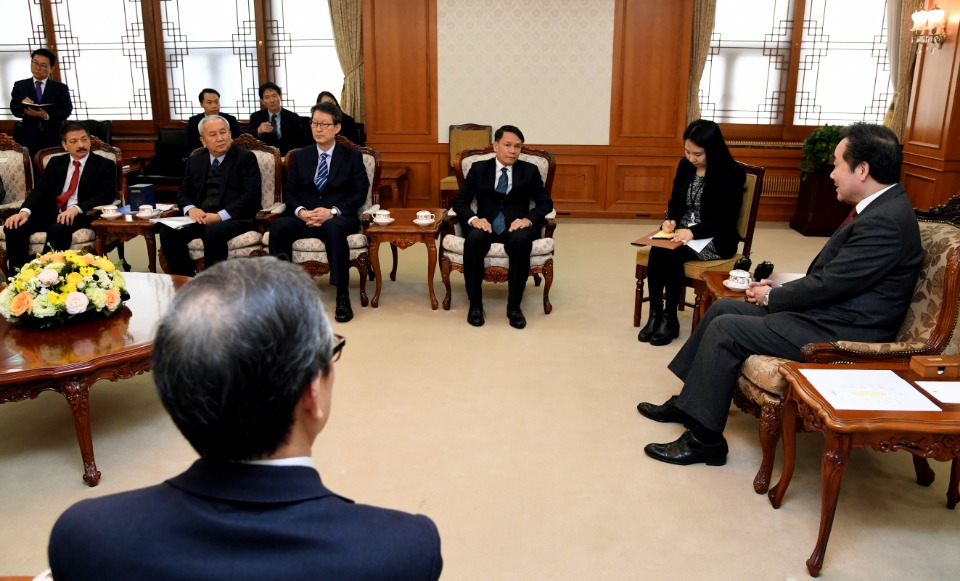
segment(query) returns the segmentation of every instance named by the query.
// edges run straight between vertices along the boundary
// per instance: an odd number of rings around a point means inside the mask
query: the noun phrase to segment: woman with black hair
[[[700,119],[692,122],[683,133],[685,157],[679,162],[674,179],[671,197],[661,231],[673,234],[671,240],[685,244],[675,249],[651,247],[647,271],[647,284],[649,291],[650,315],[637,340],[655,345],[666,345],[679,336],[678,304],[685,287],[684,263],[693,260],[712,260],[732,257],[737,250],[739,239],[737,223],[742,203],[742,191],[746,175],[732,157],[717,123]],[[711,239],[701,250],[696,251],[686,245],[689,241]]]

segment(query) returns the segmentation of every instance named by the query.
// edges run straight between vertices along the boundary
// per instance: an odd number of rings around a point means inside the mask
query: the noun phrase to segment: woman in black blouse
[[[672,240],[685,243],[674,250],[652,246],[648,262],[647,275],[650,303],[650,317],[638,336],[638,340],[655,345],[666,345],[679,336],[678,304],[685,287],[684,263],[693,260],[712,260],[732,257],[736,252],[740,238],[736,227],[742,203],[742,190],[746,178],[745,173],[733,159],[717,124],[707,120],[696,120],[687,127],[683,135],[685,156],[677,167],[671,197],[661,231],[673,233]],[[685,245],[692,240],[702,240],[712,238],[708,244],[698,252]]]

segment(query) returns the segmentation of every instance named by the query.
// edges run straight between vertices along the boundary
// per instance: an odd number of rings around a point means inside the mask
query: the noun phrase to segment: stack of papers
[[[800,371],[835,410],[917,411],[941,411],[941,409],[910,384],[890,370],[804,369]]]

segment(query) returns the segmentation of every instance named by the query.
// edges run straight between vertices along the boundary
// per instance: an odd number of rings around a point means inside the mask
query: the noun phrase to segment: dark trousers
[[[647,272],[647,284],[651,304],[660,304],[665,294],[668,307],[676,308],[685,285],[684,264],[689,261],[698,260],[696,253],[686,246],[681,246],[675,249],[652,247],[649,254]]]
[[[232,219],[207,225],[194,223],[179,229],[175,229],[164,225],[160,229],[161,248],[166,258],[169,274],[192,276],[196,273],[196,268],[189,255],[188,242],[198,238],[203,240],[205,269],[227,258],[228,254],[227,242],[234,237],[255,229],[254,223],[249,220],[238,220]]]
[[[505,231],[501,234],[485,231],[467,226],[464,247],[464,272],[466,291],[471,302],[482,302],[482,285],[484,274],[484,259],[493,243],[503,243],[505,251],[508,256],[508,305],[520,306],[526,282],[529,275],[530,257],[533,242],[539,235],[539,228],[534,226],[518,229],[513,232]]]
[[[676,406],[711,431],[723,432],[741,364],[749,355],[762,354],[798,361],[802,360],[800,348],[768,328],[765,322],[766,308],[736,299],[721,299],[713,304],[701,320],[699,325],[668,366],[669,370],[684,382]]]
[[[270,228],[269,251],[271,255],[284,260],[292,261],[294,242],[300,239],[315,238],[323,241],[330,267],[330,284],[337,287],[349,286],[350,250],[346,239],[350,235],[360,231],[359,219],[355,216],[338,215],[327,220],[320,227],[311,227],[295,216],[281,217],[274,221]]]
[[[68,250],[71,246],[73,233],[78,229],[90,228],[91,219],[84,214],[77,215],[71,225],[57,223],[54,217],[52,221],[37,216],[36,211],[27,222],[14,229],[4,228],[5,233],[10,274],[15,273],[15,268],[19,268],[34,258],[29,252],[29,237],[36,232],[46,232],[47,236],[43,252],[49,250],[49,246],[58,251]]]

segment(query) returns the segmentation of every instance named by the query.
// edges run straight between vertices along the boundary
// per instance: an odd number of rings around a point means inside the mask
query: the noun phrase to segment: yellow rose
[[[18,275],[18,279],[21,281],[26,282],[35,277],[36,277],[39,271],[34,269],[28,268],[23,268]]]
[[[115,266],[110,260],[105,257],[101,256],[97,258],[97,265],[106,272],[110,273],[115,270]]]
[[[21,292],[15,296],[10,306],[10,310],[11,316],[18,317],[28,313],[31,311],[33,302],[32,296],[26,292]]]
[[[84,276],[81,269],[81,272],[72,272],[67,275],[66,280],[67,284],[71,285],[75,287],[80,284],[84,281]],[[89,267],[83,267],[86,268],[90,268],[91,271],[95,270]],[[93,272],[89,273],[92,274]]]
[[[61,286],[58,290],[62,294],[66,295],[72,292],[76,292],[77,289],[75,284],[68,283]]]

